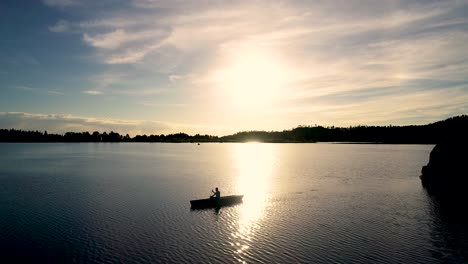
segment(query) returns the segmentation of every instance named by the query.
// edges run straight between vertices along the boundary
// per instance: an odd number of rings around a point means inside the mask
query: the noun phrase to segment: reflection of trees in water
[[[431,234],[431,241],[433,245],[432,255],[442,263],[468,263],[468,217],[465,211],[466,209],[466,197],[464,200],[456,199],[445,199],[435,195],[430,195],[431,203],[431,215],[433,220]]]

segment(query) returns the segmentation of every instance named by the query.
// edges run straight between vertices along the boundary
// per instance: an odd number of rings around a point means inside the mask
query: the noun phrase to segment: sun
[[[254,49],[243,49],[232,53],[215,74],[215,79],[223,100],[233,107],[239,110],[260,110],[273,105],[276,102],[281,99],[281,92],[287,81],[287,72],[286,68],[277,57],[271,52],[257,48]]]

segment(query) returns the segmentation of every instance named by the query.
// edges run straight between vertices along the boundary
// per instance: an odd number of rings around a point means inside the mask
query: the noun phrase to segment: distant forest
[[[445,139],[449,139],[456,135],[466,137],[468,130],[468,115],[461,115],[437,122],[425,125],[395,126],[356,126],[346,127],[300,126],[290,130],[278,131],[245,131],[222,137],[196,134],[192,136],[184,133],[180,133],[164,135],[137,135],[131,138],[128,134],[122,135],[112,131],[108,133],[92,132],[68,132],[64,134],[52,134],[45,131],[26,131],[14,129],[0,129],[0,142],[190,142],[194,143],[201,142],[248,142],[252,141],[278,143],[324,142],[377,143],[418,144],[435,144]]]

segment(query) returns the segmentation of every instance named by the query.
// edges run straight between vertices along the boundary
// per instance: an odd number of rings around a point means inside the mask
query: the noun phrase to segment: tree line
[[[137,135],[131,138],[129,134],[123,135],[113,131],[100,133],[101,132],[96,131],[92,133],[86,132],[67,132],[63,134],[51,134],[46,131],[42,132],[38,131],[28,131],[13,129],[0,129],[0,142],[215,142],[218,140],[218,136],[202,135],[198,134],[193,136],[184,133],[153,135]]]
[[[445,120],[425,125],[393,126],[362,126],[340,127],[306,126],[300,126],[290,130],[265,132],[267,131],[247,131],[241,132],[228,136],[222,137],[221,140],[231,142],[261,141],[264,142],[349,142],[356,143],[363,142],[398,144],[433,144],[453,138],[460,138],[468,135],[468,115],[462,115],[449,118]]]
[[[127,134],[123,135],[113,131],[101,133],[97,131],[92,133],[86,132],[67,132],[63,134],[53,134],[46,131],[42,132],[38,131],[28,131],[13,129],[0,129],[0,142],[194,142],[247,142],[251,141],[281,143],[282,142],[355,142],[391,143],[412,144],[434,144],[442,140],[449,139],[455,135],[468,135],[468,115],[462,115],[426,125],[392,126],[359,126],[344,127],[303,126],[299,126],[290,130],[276,131],[245,131],[221,137],[209,135],[189,135],[185,133],[150,135],[137,135],[132,137]]]

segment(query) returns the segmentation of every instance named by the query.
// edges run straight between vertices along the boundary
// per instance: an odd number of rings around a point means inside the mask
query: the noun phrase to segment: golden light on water
[[[240,207],[240,214],[237,232],[232,235],[239,241],[236,245],[237,253],[241,253],[249,248],[249,241],[251,241],[252,235],[258,222],[264,214],[268,203],[270,186],[274,163],[273,147],[271,144],[255,143],[234,144],[233,153],[237,162],[238,176],[237,193],[244,195],[243,203]]]

